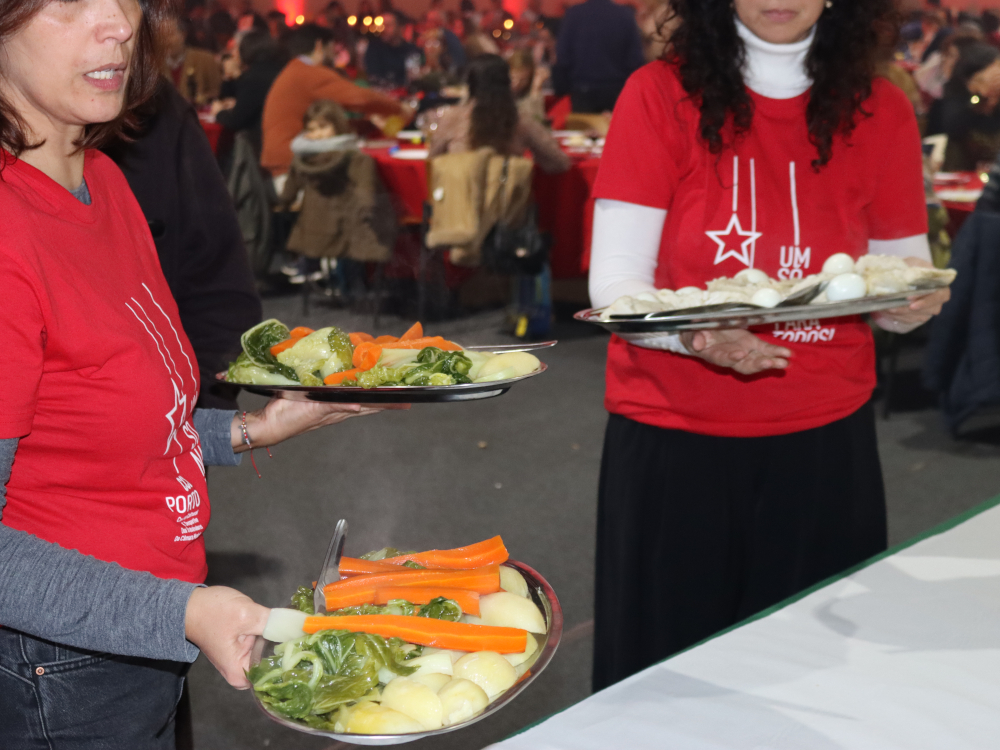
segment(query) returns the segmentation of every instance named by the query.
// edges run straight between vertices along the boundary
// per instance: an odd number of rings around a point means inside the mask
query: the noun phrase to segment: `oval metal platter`
[[[525,578],[533,602],[539,607],[545,616],[548,632],[529,668],[528,675],[492,701],[482,713],[475,717],[459,724],[437,730],[393,735],[372,735],[328,732],[312,728],[272,713],[257,697],[253,690],[248,691],[253,695],[256,705],[272,720],[288,728],[301,732],[329,738],[356,745],[390,745],[401,744],[465,728],[499,711],[526,689],[548,665],[555,653],[563,633],[563,612],[555,592],[545,579],[532,568],[520,562],[509,560],[503,564],[516,570]],[[255,665],[272,652],[274,644],[257,637],[251,659],[251,666]]]

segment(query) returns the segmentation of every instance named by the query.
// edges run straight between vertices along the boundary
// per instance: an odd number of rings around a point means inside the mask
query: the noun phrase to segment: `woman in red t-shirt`
[[[608,356],[606,406],[610,410],[599,491],[594,687],[600,689],[886,548],[884,495],[870,400],[875,383],[872,332],[860,317],[851,317],[739,330],[612,338]],[[664,58],[632,75],[616,106],[597,181],[590,288],[593,305],[604,306],[624,295],[694,286],[753,267],[781,279],[816,274],[834,252],[896,254],[915,264],[929,263],[919,135],[913,111],[902,92],[873,74],[881,28],[889,28],[892,0],[671,0],[677,28]],[[935,315],[949,295],[941,292],[875,317],[883,328],[904,333]]]
[[[210,516],[204,470],[205,463],[236,463],[234,454],[372,410],[357,407],[273,401],[260,412],[237,418],[233,412],[195,409],[199,387],[197,363],[161,269],[147,223],[120,170],[96,149],[133,121],[137,107],[154,92],[158,74],[154,40],[168,13],[168,0],[24,0],[0,4],[0,300],[0,346],[8,363],[0,407],[0,748],[97,748],[133,750],[174,747],[173,716],[188,665],[201,649],[230,684],[245,689],[250,650],[270,611],[232,588],[200,586],[206,574],[203,532]]]

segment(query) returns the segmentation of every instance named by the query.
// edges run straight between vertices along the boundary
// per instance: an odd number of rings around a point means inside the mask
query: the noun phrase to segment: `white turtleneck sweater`
[[[590,300],[594,307],[604,307],[623,296],[655,291],[654,278],[667,211],[619,201],[600,199],[595,202],[589,281]],[[790,99],[805,93],[812,84],[804,65],[815,34],[815,26],[804,41],[783,45],[768,43],[755,36],[743,23],[737,20],[737,30],[747,49],[743,75],[746,86],[762,97],[776,99]],[[869,253],[921,258],[930,261],[930,252],[926,234],[890,241],[869,240]],[[689,354],[677,335],[651,334],[632,334],[624,336],[631,344]],[[893,332],[906,332],[917,326],[904,327],[876,313],[875,320],[880,326]]]

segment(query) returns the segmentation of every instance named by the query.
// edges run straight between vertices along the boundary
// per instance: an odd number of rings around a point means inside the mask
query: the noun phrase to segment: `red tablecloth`
[[[542,229],[552,234],[551,268],[554,278],[575,278],[584,275],[589,252],[593,207],[590,195],[596,176],[599,163],[599,158],[585,156],[576,159],[568,172],[557,175],[547,175],[536,169],[534,180],[535,194],[539,209],[539,222]],[[428,198],[426,161],[399,159],[391,155],[389,149],[365,149],[377,162],[380,174],[387,188],[398,199],[401,212],[408,219],[422,216],[423,204]]]
[[[964,201],[942,200],[942,204],[949,213],[949,223],[947,228],[950,236],[954,239],[965,220],[969,217],[976,207],[976,201]],[[978,173],[974,172],[959,173],[963,178],[961,182],[945,184],[935,183],[935,189],[939,191],[951,189],[974,190],[982,190],[984,184]]]
[[[199,120],[207,136],[213,152],[218,156],[218,151],[220,139],[224,129],[222,125],[213,121],[209,121],[199,117]]]

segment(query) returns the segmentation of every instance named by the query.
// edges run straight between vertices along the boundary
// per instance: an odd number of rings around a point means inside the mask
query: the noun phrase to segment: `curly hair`
[[[806,60],[806,69],[813,82],[806,114],[809,137],[819,156],[811,163],[817,171],[831,160],[835,135],[850,136],[859,117],[870,116],[863,106],[871,94],[880,48],[894,40],[898,24],[893,0],[834,0],[832,6],[825,9],[817,24],[815,38]],[[664,25],[676,24],[662,59],[677,66],[683,87],[700,108],[700,133],[711,153],[718,155],[751,127],[754,114],[753,101],[745,86],[741,71],[746,60],[746,48],[736,29],[736,14],[730,0],[669,0],[670,11]]]
[[[165,28],[172,20],[174,9],[172,0],[139,0],[142,18],[136,33],[136,40],[130,63],[123,108],[117,117],[112,121],[87,125],[77,146],[81,149],[99,148],[138,129],[142,106],[154,95],[159,80],[162,56],[162,40]],[[27,150],[39,147],[41,143],[31,142],[28,126],[13,105],[0,93],[0,146],[16,157]],[[49,0],[0,0],[0,51],[6,41],[27,25]]]

